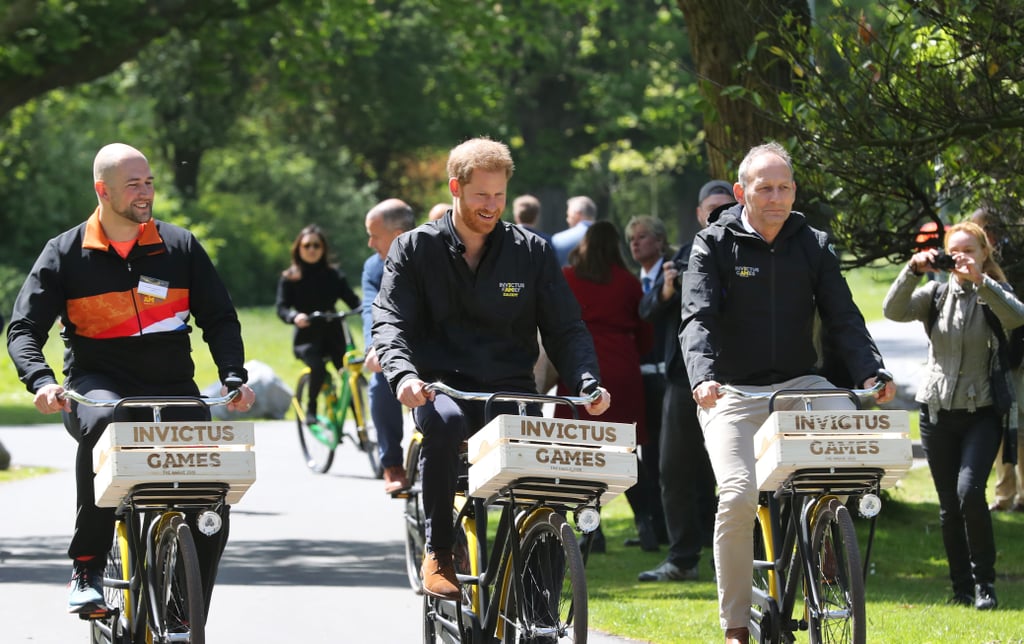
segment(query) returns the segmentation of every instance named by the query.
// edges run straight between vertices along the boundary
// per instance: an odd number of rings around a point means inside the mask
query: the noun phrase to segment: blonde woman
[[[1012,389],[1000,352],[1002,340],[1013,328],[1024,325],[1024,306],[1005,283],[1005,278],[983,229],[973,222],[960,222],[946,232],[944,254],[934,247],[914,254],[890,288],[883,303],[883,314],[892,321],[924,321],[930,344],[926,373],[915,399],[921,404],[920,427],[922,442],[939,499],[941,528],[953,590],[952,603],[988,610],[998,606],[994,589],[996,552],[990,513],[985,498],[986,485],[1008,418],[1016,418]],[[919,286],[921,275],[949,271],[948,283],[932,279]]]

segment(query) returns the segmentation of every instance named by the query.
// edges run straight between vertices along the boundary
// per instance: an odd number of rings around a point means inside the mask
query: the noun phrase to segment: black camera
[[[938,270],[949,271],[955,268],[956,262],[952,256],[944,252],[939,251],[930,262],[932,267]]]

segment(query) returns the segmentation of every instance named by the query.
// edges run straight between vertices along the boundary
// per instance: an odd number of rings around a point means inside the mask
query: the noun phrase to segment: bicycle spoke
[[[817,514],[813,531],[812,550],[815,588],[818,602],[811,601],[811,641],[817,643],[859,644],[864,642],[866,630],[864,588],[859,550],[853,525],[848,510],[836,499],[831,499],[828,507]]]
[[[337,444],[337,434],[330,427],[312,426],[306,423],[305,402],[308,398],[309,374],[305,372],[298,381],[293,405],[295,413],[300,445],[308,467],[316,473],[326,473],[333,463],[334,455],[334,450]],[[321,395],[320,407],[325,423],[329,412],[326,406],[326,396]],[[330,373],[325,387],[329,388]]]
[[[581,641],[585,638],[587,617],[586,604],[586,589],[581,555],[571,530],[560,515],[552,512],[546,519],[531,526],[522,543],[522,577],[523,597],[519,598],[521,605],[509,611],[507,617],[516,620],[506,628],[506,642],[556,643]]]

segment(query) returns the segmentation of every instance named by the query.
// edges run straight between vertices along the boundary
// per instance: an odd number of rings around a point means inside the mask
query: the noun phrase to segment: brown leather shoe
[[[384,469],[385,491],[388,495],[409,488],[409,483],[406,471],[403,466],[389,466]]]
[[[731,628],[726,630],[725,635],[725,640],[726,644],[749,644],[749,632],[747,627],[739,627],[737,628]]]
[[[421,568],[421,573],[423,580],[423,589],[426,594],[443,599],[461,601],[462,596],[460,584],[456,576],[451,550],[427,551],[424,557]]]

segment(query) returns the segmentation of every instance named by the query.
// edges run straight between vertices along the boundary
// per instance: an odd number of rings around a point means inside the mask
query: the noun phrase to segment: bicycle
[[[114,408],[115,419],[121,409],[150,407],[154,422],[111,422],[95,449],[97,506],[115,508],[115,536],[104,573],[104,607],[79,615],[90,623],[91,644],[165,644],[181,642],[196,644],[205,643],[206,598],[213,587],[204,589],[192,525],[209,537],[223,528],[222,510],[228,505],[238,501],[255,478],[252,423],[219,424],[201,421],[161,422],[161,410],[165,407],[228,405],[238,393],[234,388],[226,396],[210,398],[183,396],[161,397],[132,397],[99,401],[66,389],[63,395],[83,405]],[[215,474],[196,474],[217,469]]]
[[[865,579],[876,517],[881,510],[880,489],[892,486],[910,466],[912,458],[907,411],[861,411],[860,398],[877,394],[892,376],[882,371],[875,386],[865,389],[824,389],[748,392],[726,384],[721,389],[726,393],[752,399],[769,399],[769,418],[754,437],[758,458],[757,476],[760,493],[754,528],[754,570],[749,628],[751,640],[763,643],[794,642],[798,631],[808,630],[810,643],[840,642],[862,644],[866,641]],[[853,521],[845,500],[846,496],[860,496],[859,513],[872,520],[867,552],[863,564]],[[838,396],[848,397],[854,402],[855,410],[812,410],[813,399]],[[799,398],[803,403],[803,411],[776,412],[775,405],[780,398]],[[829,464],[824,457],[830,453],[847,460]],[[801,587],[802,615],[796,601]]]
[[[344,335],[346,350],[343,359],[343,368],[348,374],[343,378],[333,367],[326,355],[327,374],[318,396],[318,423],[308,424],[304,404],[308,397],[310,371],[308,367],[300,374],[292,401],[301,448],[308,468],[317,473],[326,473],[333,463],[336,447],[346,439],[367,455],[373,476],[378,479],[383,477],[383,467],[380,460],[376,430],[369,410],[367,381],[362,372],[364,355],[356,349],[346,318],[360,314],[361,308],[345,312],[315,312],[308,314],[312,324],[317,324],[340,320]],[[347,427],[350,418],[354,432]]]
[[[594,446],[602,439],[576,440],[561,444],[538,442],[542,433],[523,428],[521,435],[531,442],[519,443],[503,432],[515,427],[545,427],[549,434],[563,434],[571,420],[526,417],[526,404],[550,402],[586,406],[600,394],[587,397],[559,397],[529,394],[461,392],[440,383],[431,383],[427,389],[465,400],[486,401],[485,418],[492,418],[491,405],[499,400],[519,403],[519,415],[500,415],[469,439],[466,460],[474,464],[460,475],[453,513],[456,530],[455,561],[463,592],[460,602],[423,595],[424,642],[586,642],[588,614],[584,556],[566,517],[571,510],[577,529],[588,534],[599,527],[601,506],[636,481],[635,426],[618,423],[593,423],[604,428],[605,447]],[[407,570],[413,590],[423,593],[419,570],[425,547],[424,512],[421,497],[419,450],[423,435],[415,432],[405,459],[411,487],[392,495],[405,500]],[[515,461],[524,454],[547,453],[542,462],[561,452],[602,460],[604,467],[593,471],[579,470],[563,475],[550,469],[514,471],[495,467],[499,460]],[[499,513],[496,529],[488,531],[489,509]],[[618,427],[618,436],[607,430]]]

